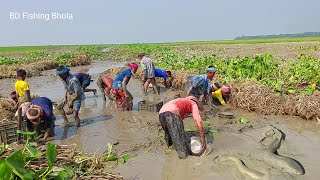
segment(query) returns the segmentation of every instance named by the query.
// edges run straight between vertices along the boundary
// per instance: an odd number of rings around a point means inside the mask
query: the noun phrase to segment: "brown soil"
[[[22,68],[26,70],[27,71],[27,75],[28,77],[32,77],[41,75],[41,71],[53,69],[60,65],[59,64],[59,63],[55,61],[38,61],[40,62],[36,62],[22,65],[20,65],[0,66],[0,79],[8,78],[12,78],[16,77],[16,70],[20,68]],[[71,66],[87,65],[91,63],[91,61],[88,56],[84,55],[80,55],[76,57],[76,58],[64,60],[66,62],[70,63]]]
[[[8,98],[0,98],[0,122],[7,121],[9,121],[13,120],[15,110],[14,109],[14,101]]]
[[[240,84],[234,84],[230,101],[233,106],[242,108],[251,111],[255,111],[267,115],[273,114],[274,115],[286,115],[299,116],[305,119],[309,120],[314,119],[320,116],[320,91],[315,91],[313,95],[309,96],[303,95],[288,95],[276,96],[275,92],[266,87],[255,82],[250,81]]]

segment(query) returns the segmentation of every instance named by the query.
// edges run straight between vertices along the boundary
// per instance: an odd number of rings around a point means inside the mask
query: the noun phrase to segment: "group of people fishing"
[[[209,66],[206,70],[206,74],[198,75],[188,78],[185,87],[186,97],[172,100],[163,105],[159,112],[159,121],[165,133],[165,139],[168,147],[173,145],[181,159],[185,158],[190,154],[190,150],[184,129],[183,121],[191,112],[198,129],[203,150],[206,150],[206,141],[201,116],[204,112],[202,102],[206,101],[210,108],[215,108],[212,99],[218,100],[220,104],[225,105],[225,98],[229,95],[231,91],[230,87],[224,85],[220,87],[218,84],[210,84],[216,72],[215,67]],[[26,122],[28,131],[37,131],[43,134],[44,141],[54,136],[54,126],[55,116],[53,113],[53,103],[48,97],[39,97],[31,100],[29,84],[25,81],[26,75],[26,71],[21,69],[17,71],[17,80],[15,84],[15,91],[11,93],[11,97],[15,100],[17,107],[21,107],[23,120]],[[84,92],[93,92],[96,96],[97,90],[87,88],[92,80],[90,75],[83,73],[72,74],[67,66],[60,66],[56,68],[56,73],[60,78],[64,84],[65,92],[63,100],[56,105],[64,121],[65,126],[70,124],[67,115],[73,114],[77,127],[80,127],[80,122],[79,113],[81,106],[81,102],[85,100]],[[103,96],[103,100],[109,99],[111,101],[115,101],[119,110],[132,110],[133,102],[133,95],[128,91],[127,86],[131,78],[136,76],[139,65],[135,63],[129,63],[128,68],[118,73],[114,80],[105,74],[100,75],[97,80],[97,84]],[[151,58],[147,57],[144,53],[140,53],[137,58],[140,62],[143,74],[141,78],[143,94],[146,96],[150,83],[156,94],[160,93],[157,88],[156,77],[162,77],[166,88],[171,87],[173,78],[170,71],[155,68]]]

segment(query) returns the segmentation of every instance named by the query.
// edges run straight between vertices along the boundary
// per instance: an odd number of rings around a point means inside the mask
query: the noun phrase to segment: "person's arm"
[[[46,120],[46,129],[44,135],[44,140],[48,140],[47,139],[50,134],[51,129],[52,131],[53,126],[53,122],[54,122],[52,118],[52,115],[51,117],[47,117]]]
[[[220,88],[216,86],[214,82],[212,85],[213,92],[219,89]]]
[[[193,88],[197,87],[195,85],[191,84],[187,92],[187,95],[185,96],[189,96],[191,92],[193,89]]]
[[[32,132],[34,130],[33,125],[29,119],[28,120],[26,113],[24,116],[23,114],[22,121],[25,122],[26,122],[27,130],[28,132]]]
[[[72,104],[78,99],[79,99],[80,96],[82,91],[79,81],[75,81],[71,83],[73,84],[72,85],[75,93],[69,96],[68,102],[68,106],[70,107],[74,105]]]
[[[208,105],[211,109],[215,109],[217,107],[212,103],[211,98],[210,99],[208,95],[205,95],[205,99]]]
[[[44,135],[44,140],[48,140],[47,139],[51,130],[51,128],[46,128]]]
[[[127,90],[127,85],[130,79],[128,76],[125,76],[122,84],[122,88],[126,97],[128,97]]]
[[[141,79],[144,80],[146,76],[146,65],[143,59],[140,61],[140,64],[142,68],[142,75]]]
[[[205,151],[206,148],[206,141],[204,133],[204,130],[202,120],[200,116],[200,113],[198,107],[196,103],[193,103],[192,108],[192,115],[197,126],[198,131],[199,131],[201,143],[203,148],[204,148]]]

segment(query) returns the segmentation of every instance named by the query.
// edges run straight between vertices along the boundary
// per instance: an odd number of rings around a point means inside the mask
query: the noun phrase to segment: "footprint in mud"
[[[56,140],[63,140],[69,137],[73,136],[77,134],[77,130],[76,123],[73,121],[72,121],[67,125],[62,124],[60,125],[56,125],[55,128],[55,132],[56,136],[53,138]],[[103,121],[112,119],[114,117],[111,115],[101,115],[94,117],[85,119],[81,119],[81,126],[84,126],[95,123],[99,121]],[[58,117],[60,118],[59,115]]]
[[[253,160],[256,161],[264,163],[268,168],[272,168],[279,172],[284,173],[291,175],[304,175],[305,171],[301,163],[291,158],[279,155],[277,151],[281,146],[281,142],[284,140],[285,136],[283,132],[273,126],[269,126],[267,130],[263,133],[263,137],[258,143],[260,150]],[[240,173],[243,178],[240,179],[269,179],[270,177],[269,172],[265,173],[260,172],[253,169],[248,168],[248,167],[241,159],[242,154],[236,153],[231,154],[222,154],[218,156],[214,159],[214,163],[218,165],[227,161],[229,162],[233,162],[233,164],[237,169]],[[248,154],[247,156],[249,157],[252,155]],[[251,167],[256,167],[255,165]]]
[[[101,115],[97,116],[81,120],[81,125],[86,125],[101,121],[104,121],[112,119],[114,117],[111,115]]]

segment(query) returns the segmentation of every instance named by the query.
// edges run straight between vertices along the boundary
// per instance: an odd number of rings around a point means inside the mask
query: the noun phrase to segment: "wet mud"
[[[72,116],[67,116],[73,125],[69,127],[62,126],[62,118],[55,109],[55,114],[57,118],[56,123],[54,142],[60,144],[77,144],[77,147],[91,154],[100,154],[107,150],[107,144],[112,143],[119,154],[128,153],[133,156],[127,163],[117,166],[116,171],[127,179],[215,179],[255,179],[255,177],[262,179],[317,179],[320,175],[320,153],[320,125],[315,121],[306,121],[298,117],[286,116],[267,116],[235,109],[227,106],[219,106],[217,112],[208,113],[204,123],[210,124],[209,134],[207,132],[208,147],[203,156],[189,156],[184,160],[179,159],[174,149],[166,147],[159,121],[157,112],[138,111],[138,103],[143,100],[157,102],[166,102],[172,99],[180,92],[168,90],[162,87],[160,96],[154,95],[151,91],[147,97],[143,98],[140,80],[131,78],[127,89],[132,93],[134,106],[132,112],[121,112],[116,109],[114,104],[108,100],[104,104],[100,92],[96,98],[91,92],[86,94],[86,99],[82,106],[80,111],[81,127],[77,129]],[[263,134],[268,126],[272,125],[281,131],[285,136],[276,152],[279,155],[293,159],[300,163],[305,170],[304,174],[284,172],[275,167],[269,165],[261,156],[261,152],[265,151],[260,142],[263,138]],[[27,79],[30,85],[31,93],[47,97],[56,102],[63,98],[64,90],[63,85],[59,78],[54,74],[54,70],[42,71],[42,76]],[[92,63],[91,65],[71,68],[71,72],[88,72],[96,81],[99,74],[112,67],[123,67],[124,63],[118,63],[105,61]],[[16,79],[2,79],[0,83],[6,85],[0,87],[0,93],[6,95],[13,91],[13,85]],[[192,118],[188,117],[185,121],[185,129],[196,129]],[[219,161],[219,155],[233,155],[228,161]],[[238,120],[242,117],[248,118],[248,122],[242,123]],[[273,142],[267,138],[261,143],[267,145]],[[97,88],[95,80],[88,88]]]

